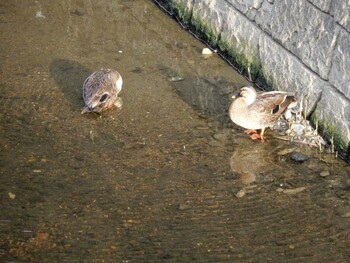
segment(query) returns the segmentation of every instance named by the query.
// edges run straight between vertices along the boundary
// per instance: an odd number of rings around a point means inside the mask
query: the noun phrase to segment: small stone
[[[322,171],[320,174],[321,177],[326,177],[330,175],[330,172],[328,171]]]
[[[208,48],[203,48],[202,53],[202,55],[211,55],[213,52]]]
[[[36,12],[36,17],[39,18],[46,18],[45,15],[44,16],[41,10],[40,10]]]
[[[289,189],[285,189],[284,188],[283,193],[291,195],[299,193],[305,190],[307,188],[305,187],[297,187],[299,188]]]
[[[176,82],[184,80],[184,78],[180,76],[174,76],[176,77],[171,77],[170,76],[169,81],[174,82]]]
[[[9,198],[13,200],[14,199],[16,198],[16,195],[10,192],[8,194]]]
[[[243,198],[241,197],[245,196],[246,193],[244,189],[242,189],[236,193],[235,196],[238,198]]]
[[[293,131],[299,136],[303,134],[305,127],[303,125],[294,123],[291,126],[291,130]]]
[[[309,159],[309,157],[302,153],[298,152],[293,152],[290,154],[290,158],[294,161],[301,163]]]

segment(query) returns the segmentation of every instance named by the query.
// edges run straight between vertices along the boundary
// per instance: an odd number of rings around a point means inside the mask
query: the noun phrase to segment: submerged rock
[[[173,77],[169,77],[168,80],[172,82],[176,82],[184,80],[184,77],[179,76],[175,76]]]
[[[294,152],[290,153],[290,155],[291,160],[293,160],[293,161],[301,163],[309,159],[310,158],[306,155],[302,153],[298,152]]]

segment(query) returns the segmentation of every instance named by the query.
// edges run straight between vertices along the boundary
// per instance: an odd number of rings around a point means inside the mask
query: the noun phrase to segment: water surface
[[[269,133],[265,143],[250,140],[240,128],[230,123],[227,112],[232,92],[238,88],[249,83],[215,55],[205,59],[201,54],[204,45],[189,35],[149,0],[48,1],[0,1],[0,26],[2,38],[0,45],[0,136],[0,190],[1,196],[0,235],[0,259],[4,262],[148,262],[153,261],[194,262],[267,262],[346,262],[350,257],[349,224],[349,166],[343,162],[302,145],[296,145],[276,139]],[[91,72],[102,67],[116,68],[123,76],[124,84],[121,94],[124,104],[122,110],[112,109],[100,115],[80,115],[82,106],[81,89],[84,80]],[[293,161],[289,152],[302,152],[306,157],[304,162]]]

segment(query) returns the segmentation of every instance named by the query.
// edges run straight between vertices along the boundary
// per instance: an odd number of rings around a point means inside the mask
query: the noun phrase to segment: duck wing
[[[286,110],[291,103],[296,102],[296,100],[294,96],[286,92],[276,91],[271,91],[273,92],[268,92],[258,93],[257,96],[256,100],[258,111],[262,114],[272,115],[279,116]]]

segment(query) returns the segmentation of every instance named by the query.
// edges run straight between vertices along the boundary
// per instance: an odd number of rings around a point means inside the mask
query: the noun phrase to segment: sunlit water
[[[275,139],[270,131],[265,143],[250,140],[239,127],[231,124],[227,112],[232,91],[249,83],[215,55],[204,59],[200,53],[205,46],[189,35],[149,0],[63,1],[0,1],[0,27],[2,39],[0,43],[0,136],[0,188],[1,192],[0,237],[0,259],[4,262],[148,262],[152,261],[241,262],[345,262],[349,257],[349,178],[350,170],[348,165],[328,154],[321,154],[317,150]],[[100,115],[80,115],[83,105],[81,88],[84,80],[90,73],[102,67],[114,68],[122,74],[124,82],[121,94],[124,104],[122,109],[112,109]],[[303,153],[305,161],[295,162],[290,153]]]

